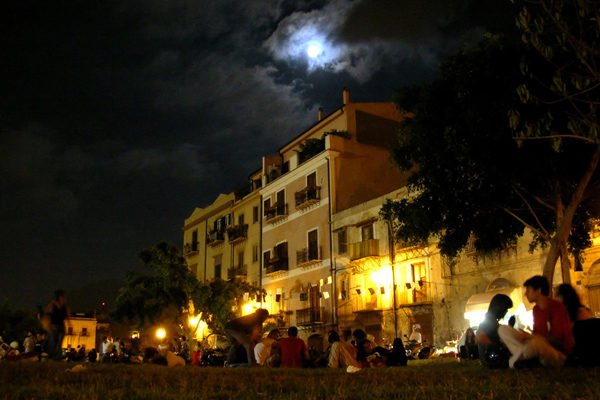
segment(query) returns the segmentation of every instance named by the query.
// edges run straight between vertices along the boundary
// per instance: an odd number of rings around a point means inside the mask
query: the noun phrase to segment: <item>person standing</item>
[[[297,327],[291,326],[288,330],[288,337],[280,340],[278,346],[278,353],[281,358],[281,368],[300,368],[304,366],[304,361],[310,359],[310,357],[306,343],[301,339],[297,337],[298,333]]]
[[[231,365],[236,364],[236,352],[240,345],[245,348],[247,356],[247,363],[251,366],[257,366],[254,350],[255,345],[262,332],[262,328],[263,322],[267,319],[269,312],[265,309],[258,309],[253,313],[230,321],[225,324],[225,331],[232,344],[228,354],[227,365]]]
[[[66,294],[64,290],[60,289],[55,291],[55,299],[47,306],[47,311],[50,321],[48,344],[48,349],[50,357],[56,360],[62,359],[62,344],[65,334],[65,322],[69,321],[70,312],[66,302]]]
[[[24,349],[24,353],[34,353],[36,348],[36,341],[35,336],[33,331],[27,331],[27,336],[24,341],[23,344]]]

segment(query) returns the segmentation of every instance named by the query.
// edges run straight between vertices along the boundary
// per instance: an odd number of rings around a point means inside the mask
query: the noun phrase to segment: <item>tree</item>
[[[419,87],[404,87],[399,92],[397,102],[400,109],[409,113],[401,126],[398,148],[393,151],[392,158],[401,170],[412,171],[409,181],[410,197],[400,201],[388,201],[382,208],[380,216],[393,223],[396,239],[416,244],[436,236],[442,254],[449,258],[455,257],[473,235],[478,252],[487,253],[501,249],[517,240],[527,227],[535,234],[531,247],[549,244],[554,247],[553,239],[558,232],[556,198],[569,199],[588,166],[584,159],[596,149],[582,141],[563,142],[561,153],[554,150],[550,141],[525,141],[519,146],[507,118],[507,110],[518,110],[521,125],[537,119],[547,111],[547,105],[521,102],[516,89],[525,85],[537,90],[539,83],[521,73],[519,65],[524,56],[528,56],[534,66],[542,61],[525,46],[505,36],[487,38],[474,48],[462,50],[441,65],[439,78]],[[579,251],[590,245],[589,230],[592,218],[599,215],[592,198],[584,196],[573,216],[568,244],[573,252]],[[546,276],[552,281],[552,274],[545,269]],[[551,250],[548,257],[550,262],[554,254]]]
[[[27,331],[42,332],[42,327],[40,321],[37,315],[37,313],[20,309],[16,310],[13,310],[6,299],[0,302],[0,335],[3,339],[3,341],[9,343],[13,341],[17,341],[21,345],[27,335]]]
[[[201,283],[189,269],[177,245],[163,241],[158,243],[154,247],[139,252],[137,256],[154,274],[143,274],[131,271],[126,274],[126,286],[122,288],[110,313],[110,317],[118,321],[132,321],[143,327],[164,320],[172,321],[188,338],[197,330],[200,321],[205,321],[211,329],[219,331],[226,320],[234,316],[233,308],[240,307],[244,293],[257,295],[261,290],[239,280],[223,281],[218,279],[210,283]],[[199,315],[198,324],[194,327],[189,327],[189,319]]]
[[[533,121],[522,121],[518,111],[511,112],[511,126],[516,132],[519,138],[524,140],[543,139],[551,142],[555,151],[563,151],[565,141],[579,141],[590,144],[588,151],[583,154],[582,167],[579,179],[569,188],[559,187],[555,190],[559,193],[567,192],[565,196],[557,195],[547,205],[555,211],[556,228],[552,236],[547,235],[543,239],[551,243],[550,253],[544,266],[544,275],[551,280],[558,256],[560,255],[564,281],[568,276],[569,262],[568,251],[573,250],[577,258],[581,248],[569,246],[568,241],[573,242],[572,225],[581,213],[581,203],[597,191],[595,175],[600,157],[600,146],[598,112],[600,101],[600,2],[588,0],[540,0],[523,2],[523,7],[517,19],[517,24],[523,33],[522,39],[539,53],[546,63],[544,70],[532,64],[526,57],[521,64],[522,71],[538,84],[533,88],[523,83],[518,89],[522,102],[537,105],[545,105],[545,112]],[[590,238],[583,237],[584,242]]]

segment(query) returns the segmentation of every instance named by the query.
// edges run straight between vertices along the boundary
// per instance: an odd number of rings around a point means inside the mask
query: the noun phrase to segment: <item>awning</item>
[[[495,295],[500,294],[504,294],[510,297],[513,302],[513,308],[510,310],[516,309],[522,302],[522,292],[521,288],[504,288],[506,289],[501,289],[472,295],[467,301],[465,308],[465,313],[476,312],[487,312],[490,302]]]

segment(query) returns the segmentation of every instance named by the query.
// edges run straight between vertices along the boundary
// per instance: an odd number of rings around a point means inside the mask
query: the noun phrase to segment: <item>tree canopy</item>
[[[126,274],[126,285],[121,290],[110,313],[111,317],[119,321],[131,321],[142,327],[162,321],[171,321],[185,333],[189,333],[188,322],[190,317],[199,317],[214,331],[220,331],[225,322],[235,316],[235,309],[241,305],[244,293],[256,296],[263,291],[239,280],[226,281],[218,279],[209,283],[201,283],[189,269],[177,245],[163,241],[148,249],[139,252],[137,256],[152,273],[146,274],[131,271]]]
[[[443,256],[454,258],[473,235],[477,251],[487,253],[501,249],[517,240],[527,227],[535,234],[531,247],[550,244],[548,263],[554,265],[561,248],[556,235],[564,233],[560,215],[564,206],[573,204],[573,193],[582,188],[581,179],[590,169],[589,161],[598,147],[585,141],[563,139],[559,152],[553,141],[514,140],[522,137],[514,132],[527,124],[536,123],[546,115],[549,105],[539,102],[522,103],[522,88],[527,87],[531,92],[543,89],[543,82],[521,72],[522,61],[526,58],[532,70],[536,67],[542,77],[545,73],[543,58],[528,46],[507,36],[489,36],[476,47],[463,49],[440,65],[440,78],[421,86],[402,88],[398,93],[397,106],[408,114],[401,126],[398,148],[393,151],[392,158],[400,169],[413,172],[409,179],[410,197],[400,201],[390,201],[381,208],[381,217],[392,222],[396,239],[411,243],[423,242],[431,237],[436,237]],[[576,253],[590,245],[590,225],[599,212],[594,203],[596,186],[585,184],[584,195],[577,199],[569,230],[561,238],[566,255],[567,246]],[[543,271],[552,281],[553,269]],[[517,122],[511,119],[517,112],[519,117]]]

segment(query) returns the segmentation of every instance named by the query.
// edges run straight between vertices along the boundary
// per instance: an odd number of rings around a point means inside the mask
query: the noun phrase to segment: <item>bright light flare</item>
[[[164,328],[158,328],[156,332],[156,336],[157,338],[162,340],[163,339],[166,337],[166,332]]]
[[[321,48],[319,45],[313,44],[308,47],[307,52],[308,56],[312,58],[316,58],[321,52]]]

